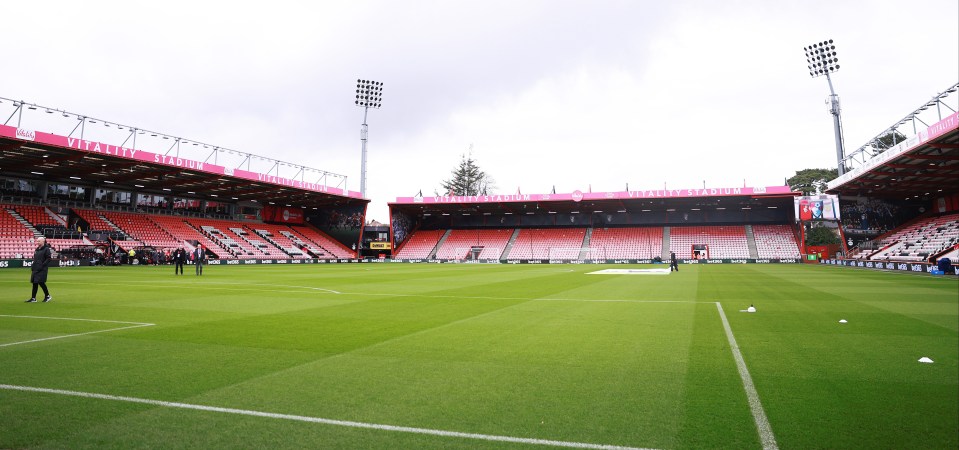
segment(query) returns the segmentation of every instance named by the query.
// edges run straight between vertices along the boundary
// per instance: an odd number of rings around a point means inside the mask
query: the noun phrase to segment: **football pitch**
[[[209,266],[203,276],[174,276],[172,267],[94,267],[51,269],[49,285],[54,302],[29,304],[28,270],[0,270],[0,448],[649,448],[653,449],[840,448],[958,448],[959,437],[959,280],[940,277],[802,265],[692,265],[670,275],[589,274],[598,270],[642,267],[589,265],[333,264],[297,266]]]

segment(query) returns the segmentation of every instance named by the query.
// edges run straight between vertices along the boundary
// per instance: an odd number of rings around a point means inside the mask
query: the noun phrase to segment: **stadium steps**
[[[275,236],[268,230],[259,230],[247,225],[245,229],[252,231],[257,236],[263,239],[277,248],[285,254],[292,258],[302,257],[304,253],[294,254],[291,248],[285,247],[272,237]],[[264,251],[260,248],[250,239],[242,235],[240,236],[262,251]],[[289,240],[289,236],[285,236]],[[312,257],[316,257],[314,254]]]
[[[34,234],[35,237],[40,237],[44,235],[36,229],[33,225],[22,216],[21,216],[15,209],[11,208],[6,211],[11,215],[20,223]]]
[[[520,228],[516,228],[512,234],[500,257],[500,260],[506,260],[515,242],[518,237],[520,232]]]
[[[435,259],[436,254],[443,245],[446,240],[453,231],[449,228],[438,241],[428,256],[428,259]]]
[[[580,252],[577,259],[582,260],[589,258],[590,254],[590,244],[593,231],[592,227],[586,229],[583,242],[581,246]]]
[[[197,233],[199,236],[204,238],[207,242],[204,246],[206,254],[213,254],[219,259],[221,255],[211,250],[215,247],[224,255],[229,255],[234,258],[236,257],[233,252],[226,248],[224,248],[222,244],[209,236],[188,221],[182,220],[183,224]],[[197,242],[203,244],[203,242]],[[214,244],[212,246],[208,244]]]
[[[670,227],[663,227],[663,237],[662,252],[661,257],[663,261],[670,261]]]
[[[745,231],[747,239],[747,244],[749,252],[749,257],[753,259],[758,259],[758,250],[753,229],[751,225],[747,224],[745,227]]]
[[[124,236],[125,240],[137,240],[132,237],[113,222],[102,215],[97,214],[97,217],[117,232],[121,233],[122,236]]]

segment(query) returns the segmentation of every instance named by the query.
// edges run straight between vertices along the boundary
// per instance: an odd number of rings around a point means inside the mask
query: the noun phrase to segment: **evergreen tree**
[[[787,183],[793,190],[797,190],[808,196],[820,194],[825,191],[827,182],[832,180],[838,177],[838,169],[804,169],[796,172],[794,176],[787,179]]]
[[[449,179],[442,181],[441,185],[443,190],[440,194],[463,196],[488,195],[495,189],[494,179],[479,168],[472,156],[464,154],[461,158],[459,165],[453,170]]]
[[[874,146],[878,153],[882,153],[898,144],[907,140],[907,137],[897,131],[891,131],[878,138],[875,143]]]

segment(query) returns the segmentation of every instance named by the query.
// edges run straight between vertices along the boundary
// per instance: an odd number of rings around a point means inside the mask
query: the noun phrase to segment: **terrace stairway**
[[[504,249],[500,257],[500,260],[505,260],[510,253],[515,242],[520,233],[520,229],[516,228],[509,239],[507,244]]]
[[[670,227],[663,227],[663,237],[662,252],[661,257],[663,261],[670,261]]]
[[[44,235],[36,229],[32,224],[21,216],[16,210],[12,208],[8,208],[7,212],[14,217],[14,219],[20,223],[29,230],[38,238]]]
[[[586,231],[583,242],[581,246],[580,252],[577,259],[582,260],[590,258],[590,245],[593,229],[591,227],[586,229]]]
[[[124,240],[135,240],[127,233],[119,227],[113,222],[104,216],[98,214],[97,216],[105,223],[111,227],[115,231],[121,234],[124,238]]]
[[[437,242],[437,243],[428,256],[428,259],[432,259],[435,258],[437,252],[442,246],[445,241],[450,235],[453,231],[449,228],[443,235]]]
[[[745,227],[745,231],[747,239],[747,244],[749,252],[749,257],[753,259],[758,259],[758,251],[754,233],[752,226],[747,224]]]

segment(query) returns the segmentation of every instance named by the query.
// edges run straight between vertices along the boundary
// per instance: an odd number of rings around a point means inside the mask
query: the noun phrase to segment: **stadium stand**
[[[797,259],[801,257],[798,243],[792,227],[788,225],[753,225],[752,227],[759,259]]]
[[[942,252],[951,248],[959,242],[959,214],[950,214],[917,221],[908,224],[880,238],[878,243],[880,250],[869,255],[867,259],[912,262],[922,262]]]
[[[196,229],[200,230],[206,237],[218,243],[221,247],[226,248],[236,259],[265,259],[272,258],[269,253],[259,248],[255,248],[254,245],[232,230],[237,229],[242,230],[242,223],[237,222],[205,219],[198,219],[192,218],[185,221],[191,225]]]
[[[36,227],[43,226],[56,227],[65,228],[64,224],[53,217],[51,212],[48,211],[46,207],[42,206],[28,205],[15,205],[14,208],[22,217]]]
[[[708,246],[709,258],[717,259],[728,258],[748,258],[749,254],[745,226],[706,226],[670,227],[670,250],[676,253],[678,258],[692,258],[692,245],[697,244],[704,244]]]
[[[21,257],[24,255],[32,255],[35,245],[35,234],[27,226],[16,219],[9,211],[14,209],[12,205],[0,205],[0,258],[10,258]]]
[[[222,259],[234,259],[233,254],[227,249],[209,238],[182,218],[170,216],[152,215],[145,219],[156,224],[155,225],[165,231],[169,236],[178,238],[182,241],[188,241],[189,245],[185,248],[189,251],[193,249],[192,241],[196,241],[201,244],[208,250],[212,252]]]
[[[250,244],[253,248],[255,252],[258,251],[265,255],[261,258],[271,258],[284,259],[294,256],[282,250],[272,241],[265,241],[259,236],[253,233],[247,228],[240,226],[234,226],[240,224],[236,224],[227,228],[242,240]]]
[[[349,249],[318,230],[307,226],[290,226],[291,230],[307,242],[313,244],[326,252],[330,256],[320,258],[332,258],[345,259],[354,257],[355,253]]]
[[[428,258],[439,241],[444,235],[447,230],[415,230],[409,237],[403,245],[397,250],[396,259],[423,259]]]
[[[511,249],[507,259],[511,260],[524,259],[552,259],[575,260],[579,258],[580,251],[584,243],[586,232],[586,228],[568,228],[546,229],[532,228],[530,229],[521,229]]]
[[[663,243],[663,227],[645,227],[641,228],[629,227],[627,228],[595,228],[592,232],[589,249],[589,259],[620,259],[624,258],[643,259],[652,259],[661,255]]]
[[[492,259],[499,260],[513,233],[514,229],[462,229],[460,230],[452,230],[436,252],[436,259],[464,259],[469,257],[473,248],[481,249],[475,259]]]
[[[621,227],[617,228],[578,228],[520,229],[510,248],[509,241],[515,229],[482,229],[416,230],[396,254],[396,259],[425,259],[436,249],[435,259],[465,259],[473,247],[484,247],[478,259],[500,259],[495,253],[509,247],[508,260],[534,259],[557,259],[566,260],[589,259],[652,259],[662,256],[664,227]],[[745,226],[709,226],[675,227],[671,229],[670,248],[681,258],[691,258],[693,244],[708,245],[710,258],[749,258],[750,250]],[[754,225],[753,230],[759,259],[800,259],[799,245],[792,225],[778,225]],[[590,235],[587,250],[582,249],[588,231]]]
[[[147,216],[140,214],[128,213],[109,211],[98,212],[97,215],[115,225],[134,240],[140,242],[140,245],[146,245],[153,246],[157,248],[176,248],[184,244],[183,239],[178,238],[167,230],[161,227]]]
[[[113,232],[117,230],[101,217],[98,212],[94,210],[73,208],[73,211],[80,217],[88,222],[90,231],[102,231]]]
[[[319,248],[312,246],[294,233],[288,226],[262,223],[256,224],[247,224],[246,227],[250,230],[258,237],[268,242],[278,249],[282,256],[303,259],[310,257],[301,249],[305,248],[319,256],[327,253]]]
[[[93,244],[89,241],[84,239],[47,239],[47,243],[50,245],[53,250],[59,252],[65,249],[73,247],[84,246],[89,246]]]

